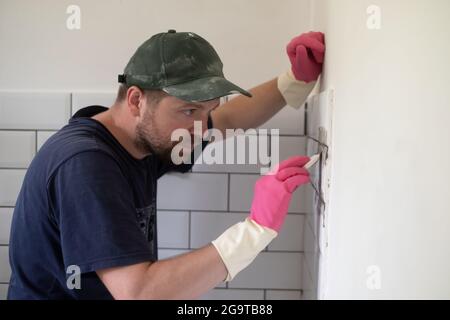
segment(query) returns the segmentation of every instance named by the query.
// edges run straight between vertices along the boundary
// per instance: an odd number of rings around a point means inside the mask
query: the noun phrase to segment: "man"
[[[287,104],[297,107],[303,103],[321,72],[324,52],[323,34],[311,32],[293,39],[287,49],[292,65],[292,70],[247,92],[224,78],[220,59],[209,43],[198,35],[171,30],[153,36],[139,47],[119,77],[120,86],[116,102],[109,109],[98,106],[86,107],[75,114],[66,125],[44,144],[29,167],[15,207],[10,240],[10,260],[12,272],[8,295],[9,299],[189,299],[198,297],[223,281],[229,281],[255,258],[279,232],[287,212],[292,192],[300,185],[309,182],[308,172],[302,167],[309,159],[305,157],[295,157],[282,162],[274,174],[264,176],[257,182],[251,212],[246,220],[231,227],[210,244],[186,254],[164,260],[157,260],[156,225],[156,180],[168,171],[187,172],[192,165],[186,164],[176,165],[169,159],[174,143],[170,140],[172,130],[184,128],[193,134],[194,121],[202,121],[204,130],[214,127],[224,132],[228,128],[249,128],[261,125]],[[219,98],[238,91],[247,97],[240,96],[219,107]],[[78,286],[68,281],[73,271],[79,270],[81,277]]]

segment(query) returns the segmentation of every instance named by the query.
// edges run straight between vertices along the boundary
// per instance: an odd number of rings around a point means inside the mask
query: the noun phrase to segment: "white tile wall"
[[[201,156],[197,159],[192,169],[193,172],[222,172],[245,173],[259,173],[262,166],[263,167],[270,167],[269,159],[270,161],[269,146],[269,138],[264,133],[260,136],[247,134],[249,135],[243,135],[238,139],[236,136],[209,144],[204,150],[203,154],[215,155],[222,150],[223,154],[220,158],[223,164],[208,164]],[[250,148],[250,139],[255,139],[256,142],[258,155],[256,164],[250,164],[249,152]],[[238,147],[240,152],[245,155],[245,159],[244,164],[238,164],[237,161]],[[234,161],[227,160],[227,148],[233,149]],[[241,142],[242,137],[246,137]],[[261,152],[262,156],[258,156]]]
[[[11,225],[12,217],[14,208],[0,208],[0,245],[5,245],[9,244],[10,227]]]
[[[178,173],[170,173],[159,179],[158,184],[158,209],[179,210],[227,210],[228,178],[226,174],[216,174],[188,173],[184,174]]]
[[[8,284],[0,284],[0,300],[5,300],[7,296],[8,286]]]
[[[249,214],[213,212],[192,212],[191,221],[191,247],[196,248],[201,247],[209,243],[216,238],[231,226],[245,219]]]
[[[158,246],[164,248],[189,248],[189,212],[157,211],[157,219],[158,227],[157,225],[158,235]]]
[[[253,198],[254,185],[261,176],[257,175],[243,174],[231,174],[230,181],[230,210],[233,211],[249,212]],[[289,208],[289,212],[296,213],[304,213],[305,209],[304,205],[305,201],[303,201],[304,195],[303,187],[299,187],[293,194],[291,202]]]
[[[260,166],[225,165],[221,166],[195,165],[192,173],[182,174],[173,173],[160,178],[158,188],[158,226],[159,258],[163,259],[188,252],[193,248],[201,247],[219,236],[229,226],[245,219],[248,215],[253,195],[254,182],[261,177],[259,173]],[[115,93],[102,93],[76,92],[71,95],[64,93],[34,93],[30,94],[14,93],[0,93],[0,168],[11,167],[27,167],[34,153],[58,129],[67,123],[71,109],[73,114],[81,107],[96,104],[108,106],[114,102]],[[256,259],[251,265],[227,285],[221,282],[215,289],[204,295],[202,299],[299,299],[301,295],[304,255],[304,226],[308,221],[303,214],[311,205],[304,198],[306,193],[300,187],[294,195],[289,211],[296,214],[290,214],[279,236]],[[14,206],[26,170],[8,169],[0,169],[0,206]],[[261,128],[279,128],[281,134],[298,135],[303,133],[303,110],[285,108]],[[305,139],[297,136],[280,136],[280,160],[296,154],[305,154]],[[0,208],[0,244],[8,244],[10,223],[14,208]],[[8,246],[0,246],[0,283],[9,281]],[[0,299],[5,297],[7,284],[0,284]],[[9,114],[7,119],[2,115]]]
[[[0,129],[58,129],[67,123],[70,115],[70,94],[53,92],[48,93],[10,92],[0,92]]]
[[[303,251],[303,231],[302,233],[304,221],[305,219],[303,215],[293,215],[291,214],[286,217],[284,224],[278,235],[268,246],[268,250],[281,251]]]
[[[25,168],[28,166],[35,154],[36,144],[36,135],[34,131],[0,131],[0,168]]]
[[[316,272],[318,268],[319,256],[318,243],[313,232],[309,223],[305,223],[304,226],[304,259],[303,278],[309,280],[304,284],[304,288],[308,290],[317,290],[317,276]]]
[[[280,162],[287,159],[288,158],[293,156],[304,155],[306,154],[306,142],[305,138],[301,137],[289,137],[281,136],[280,139],[280,148],[279,152],[280,152],[279,156]]]
[[[211,212],[192,212],[191,219],[191,247],[196,248],[204,246],[214,240],[228,228],[233,225],[244,220],[248,217],[249,213],[233,213]],[[289,215],[286,219],[285,223],[279,235],[268,247],[269,250],[278,251],[303,251],[303,231],[298,230],[303,230],[304,216],[298,215]]]
[[[0,206],[14,206],[21,187],[24,176],[25,176],[26,170],[8,169],[0,169]]]
[[[315,285],[313,282],[312,277],[308,269],[307,263],[305,257],[302,262],[303,269],[302,270],[302,286],[303,292],[302,299],[306,299],[305,295],[305,291],[311,291],[314,289]]]
[[[301,289],[302,253],[263,252],[256,257],[256,258],[252,264],[236,276],[229,284],[229,288],[256,288],[279,289]]]
[[[300,300],[301,298],[301,291],[297,291],[275,290],[267,290],[266,295],[266,299],[269,300]]]
[[[305,258],[303,261],[303,272],[302,276],[303,286],[303,293],[301,298],[304,300],[315,300],[319,297],[317,297],[318,287],[318,268],[315,268],[317,269],[311,271],[309,270],[310,266],[309,267],[310,262],[309,258],[306,258],[306,252],[305,254]]]
[[[116,96],[116,92],[105,92],[101,93],[97,92],[73,92],[72,95],[72,115],[76,113],[80,109],[92,105],[99,105],[109,107],[114,103]]]
[[[259,128],[279,129],[279,135],[302,135],[304,132],[304,105],[299,109],[295,109],[291,107],[287,107],[280,110],[277,114]]]
[[[9,282],[11,271],[9,264],[8,247],[6,246],[0,246],[0,283],[4,283]]]
[[[260,175],[240,174],[231,174],[230,179],[230,210],[232,211],[249,212],[253,198],[254,186],[257,180],[262,177]]]
[[[202,300],[264,300],[264,290],[256,290],[234,289],[214,289],[199,298]]]
[[[38,131],[37,134],[37,149],[39,150],[42,146],[56,131]]]
[[[305,214],[312,214],[314,210],[313,203],[314,205],[313,198],[315,192],[313,188],[310,184],[308,184],[303,186],[304,192],[304,202]]]

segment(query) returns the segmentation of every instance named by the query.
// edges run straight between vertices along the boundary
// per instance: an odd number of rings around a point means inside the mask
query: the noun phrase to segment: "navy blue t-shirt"
[[[163,163],[155,156],[151,155],[141,160],[134,159],[101,123],[89,118],[108,109],[100,106],[91,106],[80,110],[70,119],[69,123],[47,140],[33,160],[27,172],[15,206],[11,230],[9,253],[12,272],[7,299],[112,299],[111,295],[96,274],[96,270],[157,260],[156,202],[157,179],[168,171],[187,172],[193,164],[176,165]],[[81,271],[80,289],[74,288],[76,270],[73,266]],[[208,128],[212,128],[212,120],[208,118]]]

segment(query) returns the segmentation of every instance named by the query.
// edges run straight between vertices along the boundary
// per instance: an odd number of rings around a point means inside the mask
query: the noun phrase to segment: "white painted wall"
[[[450,170],[450,89],[450,44],[448,40],[450,4],[449,0],[338,0],[313,0],[315,5],[313,21],[315,28],[325,32],[327,44],[325,76],[322,82],[322,90],[335,86],[336,101],[333,128],[333,165],[330,213],[328,222],[329,240],[326,284],[321,289],[324,298],[354,298],[358,299],[391,298],[450,298],[450,196],[449,192]],[[381,9],[381,30],[369,30],[366,26],[367,6],[377,4]],[[381,289],[369,290],[366,284],[369,275],[365,272],[370,265],[379,266],[381,273]]]
[[[129,59],[139,45],[153,34],[171,29],[196,32],[207,39],[217,50],[224,63],[225,75],[238,82],[247,88],[274,77],[287,68],[289,64],[284,47],[293,36],[308,30],[308,0],[283,0],[282,4],[271,0],[234,0],[222,1],[200,0],[149,0],[98,0],[94,1],[42,0],[35,2],[24,0],[1,0],[0,5],[0,36],[1,42],[0,58],[2,69],[0,76],[0,89],[5,90],[14,89],[35,90],[117,90],[117,74],[121,73]],[[66,21],[70,15],[66,13],[67,6],[77,4],[81,10],[81,30],[67,30]]]

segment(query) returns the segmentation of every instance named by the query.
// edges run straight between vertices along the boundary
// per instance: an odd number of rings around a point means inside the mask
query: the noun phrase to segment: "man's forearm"
[[[143,299],[195,299],[216,286],[226,278],[227,274],[227,270],[215,247],[211,244],[204,247],[182,255],[171,258],[158,261],[150,265],[144,277],[142,287],[138,298]]]
[[[213,288],[227,277],[228,272],[224,263],[219,254],[213,245],[209,245],[191,252],[167,259],[157,261],[153,263],[149,262],[139,263],[134,265],[98,270],[97,274],[115,299],[135,300],[138,299],[146,300],[161,299],[195,299]]]
[[[238,96],[217,108],[217,112],[223,112],[227,121],[227,129],[240,128],[245,130],[251,128],[256,128],[263,124],[284,107],[286,103],[277,87],[277,80],[276,78],[249,90],[254,97],[250,98],[243,96]]]

